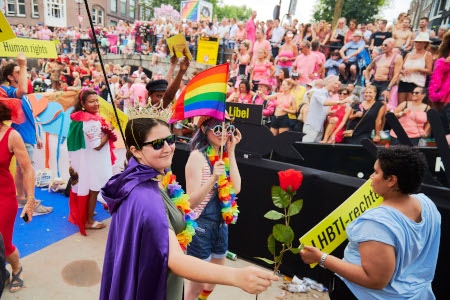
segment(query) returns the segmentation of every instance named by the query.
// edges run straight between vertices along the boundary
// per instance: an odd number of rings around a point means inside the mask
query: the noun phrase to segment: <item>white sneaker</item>
[[[54,207],[50,207],[44,206],[41,204],[41,200],[36,200],[35,208],[34,209],[33,216],[37,216],[47,214],[52,212],[53,208]]]

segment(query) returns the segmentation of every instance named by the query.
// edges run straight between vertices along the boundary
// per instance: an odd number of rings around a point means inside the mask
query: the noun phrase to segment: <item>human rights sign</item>
[[[27,58],[56,58],[58,57],[55,43],[51,41],[45,41],[33,39],[18,38],[14,38],[6,41],[0,42],[0,55],[4,57],[17,57],[17,54],[22,51]]]

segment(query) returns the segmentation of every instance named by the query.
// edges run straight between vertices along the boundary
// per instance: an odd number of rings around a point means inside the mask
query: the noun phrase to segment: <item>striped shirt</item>
[[[200,216],[206,206],[207,205],[214,194],[215,190],[215,187],[213,187],[206,196],[204,200],[194,209],[194,212],[197,218]],[[208,161],[204,157],[204,164],[202,170],[201,186],[203,186],[209,179],[212,175],[211,173],[211,169]]]

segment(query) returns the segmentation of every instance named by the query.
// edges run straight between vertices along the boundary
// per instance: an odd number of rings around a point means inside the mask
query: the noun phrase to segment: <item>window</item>
[[[39,18],[39,5],[38,1],[40,0],[32,0],[32,17],[35,18]]]
[[[116,21],[111,20],[110,23],[111,26],[117,26],[118,22]]]
[[[110,6],[111,12],[117,12],[117,0],[111,0],[110,2]]]
[[[9,16],[13,16],[17,13],[16,12],[15,0],[7,0],[6,5],[6,15]]]
[[[134,19],[135,17],[135,0],[130,0],[129,7],[129,17]]]
[[[6,15],[9,16],[20,16],[24,17],[26,16],[25,1],[26,0],[7,0],[6,3]]]
[[[104,17],[104,11],[102,9],[98,8],[93,8],[92,11],[92,20],[95,26],[96,25],[103,25]]]
[[[47,15],[50,17],[59,18],[63,18],[64,16],[64,0],[47,0]]]
[[[126,0],[120,0],[120,11],[121,15],[126,16]]]
[[[18,11],[17,16],[26,16],[25,1],[26,0],[18,0],[17,3]]]

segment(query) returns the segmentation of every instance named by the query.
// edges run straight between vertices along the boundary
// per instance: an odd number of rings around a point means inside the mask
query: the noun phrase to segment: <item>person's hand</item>
[[[387,90],[386,90],[381,94],[383,95],[385,100],[384,101],[388,102],[390,98],[390,92]]]
[[[17,63],[19,67],[23,67],[27,66],[27,60],[25,55],[22,51],[20,52],[19,53],[17,57]]]
[[[190,65],[190,62],[187,57],[185,51],[183,51],[184,56],[183,59],[180,59],[180,67],[179,65],[180,73],[181,71],[184,75],[188,69]]]
[[[242,135],[238,129],[236,127],[236,136],[233,134],[229,136],[227,136],[226,143],[226,147],[228,152],[234,152],[236,146],[242,139]]]
[[[372,140],[374,140],[372,141],[376,143],[379,142],[381,139],[379,135],[375,135]]]
[[[307,76],[311,79],[314,79],[315,78],[314,74],[310,74]]]
[[[221,175],[225,174],[225,164],[221,159],[214,164],[213,171],[213,175],[216,181],[218,180]]]
[[[37,138],[37,149],[42,149],[43,145],[42,141],[38,136]]]
[[[329,143],[334,144],[335,144],[335,133],[333,133],[330,137],[328,141]]]
[[[178,58],[176,56],[175,47],[173,47],[173,54],[170,58],[170,64],[174,66],[176,66],[178,61]],[[156,50],[159,51],[159,50],[160,49]]]
[[[24,207],[20,216],[22,219],[26,214],[28,218],[28,221],[25,223],[28,223],[32,221],[33,214],[35,206],[35,199],[33,198],[31,198],[27,200],[27,202]]]
[[[278,281],[278,277],[272,273],[252,266],[247,267],[236,270],[237,275],[235,279],[235,285],[248,293],[253,294],[258,294],[266,290],[271,285],[271,281]]]
[[[446,63],[449,63],[450,61],[450,54],[445,60]]]
[[[318,249],[314,247],[310,246],[304,246],[304,248],[300,251],[300,255],[302,259],[305,264],[310,264],[317,263],[319,262],[321,258],[323,253]]]
[[[411,69],[403,69],[402,71],[402,75],[405,76],[411,75],[410,74],[414,71]]]

